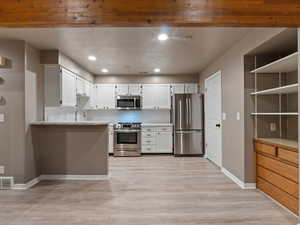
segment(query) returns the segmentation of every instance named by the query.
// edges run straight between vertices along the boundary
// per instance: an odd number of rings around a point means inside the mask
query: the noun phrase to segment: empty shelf
[[[264,115],[266,116],[271,115],[298,115],[298,112],[273,112],[269,113],[251,113],[251,115]]]
[[[291,84],[293,85],[289,85],[276,88],[268,89],[256,92],[251,93],[251,95],[265,95],[280,94],[297,93],[298,91],[298,84]]]
[[[251,71],[251,73],[271,73],[288,72],[297,71],[298,67],[298,52],[297,52],[290,55],[275,61],[271,63]]]

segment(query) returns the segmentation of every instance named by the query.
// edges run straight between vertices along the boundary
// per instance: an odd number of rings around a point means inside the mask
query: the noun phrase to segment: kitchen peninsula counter
[[[111,123],[105,122],[90,121],[70,122],[58,122],[39,121],[31,123],[33,141],[35,156],[37,162],[39,174],[48,177],[64,177],[78,179],[104,179],[108,174],[108,127]]]

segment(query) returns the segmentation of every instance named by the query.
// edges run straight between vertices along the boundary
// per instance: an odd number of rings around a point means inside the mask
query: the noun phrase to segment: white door
[[[155,85],[150,84],[146,84],[144,85],[143,86],[143,101],[142,99],[143,105],[143,109],[155,109],[156,105],[155,102],[155,98],[154,91]]]
[[[77,98],[76,97],[76,75],[64,69],[62,69],[61,80],[61,105],[64,106],[70,106],[75,107]]]
[[[153,87],[155,87],[152,91],[152,95],[156,96],[155,97],[155,104],[157,109],[170,109],[171,107],[171,98],[170,85],[168,84],[157,84]]]
[[[100,84],[102,85],[97,85],[96,92],[96,100],[97,108],[102,109],[114,109],[115,107],[115,85],[113,84]]]
[[[141,85],[139,84],[129,84],[129,95],[136,96],[142,95],[141,94]]]
[[[116,87],[117,96],[118,95],[128,95],[129,91],[129,85],[127,84],[118,84]]]
[[[172,133],[170,132],[157,132],[156,139],[156,151],[162,153],[172,153]]]
[[[205,139],[206,148],[206,152],[207,158],[213,162],[220,167],[222,166],[222,130],[221,117],[222,103],[221,98],[222,94],[221,89],[221,73],[220,71],[205,80],[205,133],[206,141]]]

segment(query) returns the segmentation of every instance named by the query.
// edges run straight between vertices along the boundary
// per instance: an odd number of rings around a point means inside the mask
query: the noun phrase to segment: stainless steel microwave
[[[121,96],[117,96],[116,101],[116,108],[120,110],[141,110],[142,108],[142,97],[140,96],[123,96],[119,95]]]

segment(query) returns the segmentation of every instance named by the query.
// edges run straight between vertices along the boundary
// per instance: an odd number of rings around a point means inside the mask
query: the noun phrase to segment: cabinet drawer
[[[142,132],[142,137],[145,138],[155,137],[155,133],[149,132]]]
[[[156,142],[155,138],[143,138],[142,141],[142,145],[155,145],[156,143]]]
[[[153,127],[143,127],[142,130],[142,132],[155,132],[155,128]]]
[[[172,127],[157,127],[157,131],[160,132],[172,132]]]
[[[155,145],[143,145],[142,148],[142,153],[155,153],[156,152],[156,148]]]
[[[298,199],[297,199],[281,190],[275,186],[264,180],[258,177],[257,180],[257,187],[264,192],[269,195],[274,199],[276,200],[289,209],[296,214],[298,214]]]
[[[283,159],[281,160],[285,160],[289,162],[294,163],[298,165],[298,153],[296,152],[290,151],[279,147],[278,150],[278,158]]]
[[[273,185],[286,192],[296,198],[298,198],[298,184],[292,181],[273,172],[260,166],[257,166],[257,176],[264,179],[266,181],[267,181]]]
[[[264,167],[274,172],[291,180],[298,183],[298,168],[279,161],[262,155],[260,154],[256,154],[256,159],[257,165]]]
[[[256,142],[255,144],[255,148],[257,152],[259,152],[267,154],[274,156],[276,156],[276,147],[269,145],[264,144]]]

